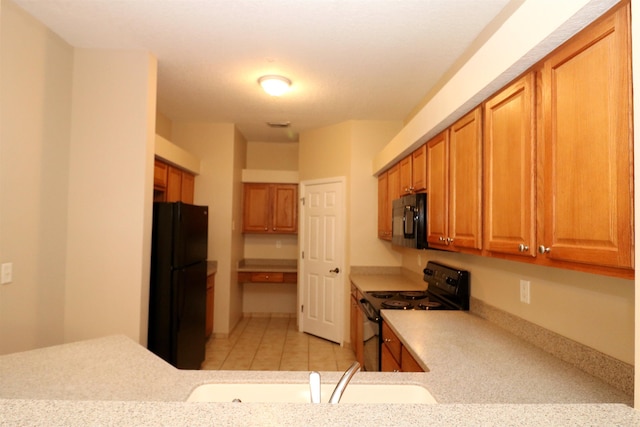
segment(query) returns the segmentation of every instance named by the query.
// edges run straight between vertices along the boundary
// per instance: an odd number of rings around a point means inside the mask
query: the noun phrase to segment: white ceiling
[[[158,60],[158,110],[173,120],[234,122],[249,141],[297,141],[299,132],[348,120],[404,120],[489,23],[513,0],[165,0],[12,0],[75,47],[143,50],[151,52]],[[292,91],[280,98],[270,97],[261,91],[256,79],[265,74],[281,74],[293,80]],[[269,121],[291,121],[289,129],[271,129],[265,123]]]

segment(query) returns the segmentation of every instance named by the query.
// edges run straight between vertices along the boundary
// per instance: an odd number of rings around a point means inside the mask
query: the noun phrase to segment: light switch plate
[[[8,284],[12,282],[12,263],[4,263],[1,265],[0,272],[0,284]]]

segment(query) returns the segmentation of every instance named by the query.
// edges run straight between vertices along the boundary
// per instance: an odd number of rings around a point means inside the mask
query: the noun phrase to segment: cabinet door
[[[269,231],[270,211],[270,189],[269,184],[257,183],[246,183],[244,187],[243,225],[243,232],[253,232],[264,233]]]
[[[179,169],[172,166],[168,166],[167,178],[166,197],[166,202],[176,202],[181,201],[182,193],[182,171]]]
[[[446,240],[448,233],[448,165],[449,161],[448,152],[448,131],[445,131],[435,137],[427,143],[427,191],[428,195],[427,208],[428,215],[427,220],[427,240],[429,245],[442,248],[446,247]]]
[[[409,155],[399,161],[400,192],[401,195],[407,194],[411,194],[413,192],[412,175],[412,157],[413,156]]]
[[[297,185],[293,184],[273,184],[272,189],[272,231],[276,233],[295,233],[297,230]]]
[[[544,210],[543,228],[539,242],[548,259],[617,267],[633,267],[632,239],[634,234],[633,230],[631,170],[632,157],[630,60],[629,49],[629,4],[598,22],[558,49],[544,63],[541,75],[543,136],[539,167],[544,173],[542,189]]]
[[[400,372],[401,370],[400,365],[394,357],[389,349],[386,345],[382,344],[381,347],[380,358],[381,356],[381,372]]]
[[[378,176],[378,236],[380,239],[391,240],[391,205],[389,204],[388,185],[388,173],[385,172]]]
[[[388,177],[388,188],[389,206],[390,210],[392,206],[392,201],[397,199],[401,196],[400,179],[400,167],[399,162],[392,167],[387,171]]]
[[[164,190],[167,185],[167,176],[168,166],[167,164],[156,159],[154,163],[154,187],[160,189]]]
[[[534,91],[535,73],[529,73],[486,102],[484,108],[484,205],[484,249],[493,252],[530,256],[536,256],[535,238],[535,198],[534,127],[535,102]]]
[[[418,363],[415,359],[409,352],[403,344],[401,351],[401,372],[424,372],[424,370]]]
[[[427,159],[426,143],[412,153],[412,180],[413,192],[417,192],[424,191],[426,188],[427,178],[426,173]]]
[[[450,130],[449,153],[449,231],[450,244],[457,248],[481,249],[482,214],[481,191],[482,179],[481,108],[476,108],[453,125]]]
[[[182,171],[182,175],[181,196],[181,201],[185,203],[192,204],[194,203],[194,188],[195,176],[187,172]]]

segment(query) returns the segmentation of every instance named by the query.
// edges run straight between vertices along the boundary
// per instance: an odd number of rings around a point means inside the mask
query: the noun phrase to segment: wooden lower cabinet
[[[413,357],[394,332],[390,328],[383,320],[382,327],[381,364],[381,370],[384,372],[424,372],[424,370]]]
[[[206,302],[206,312],[205,335],[207,338],[211,336],[213,332],[214,299],[215,274],[212,274],[207,277]]]

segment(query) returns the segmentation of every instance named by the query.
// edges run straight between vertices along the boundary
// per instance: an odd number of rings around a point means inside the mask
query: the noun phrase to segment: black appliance
[[[205,356],[206,278],[207,274],[208,210],[207,206],[198,206],[177,202],[173,203],[155,202],[153,209],[153,226],[151,260],[148,334],[148,349],[179,369],[199,369]]]
[[[423,193],[407,195],[392,201],[392,244],[399,246],[421,249],[427,248],[427,239],[426,234],[427,216],[426,212],[427,202],[427,195]]]
[[[423,271],[423,279],[428,285],[427,289],[417,291],[413,290],[403,291],[378,291],[364,292],[359,304],[364,314],[364,371],[381,371],[380,353],[381,349],[381,333],[382,319],[379,311],[384,309],[403,310],[468,310],[470,294],[469,272],[433,261],[429,261]]]

